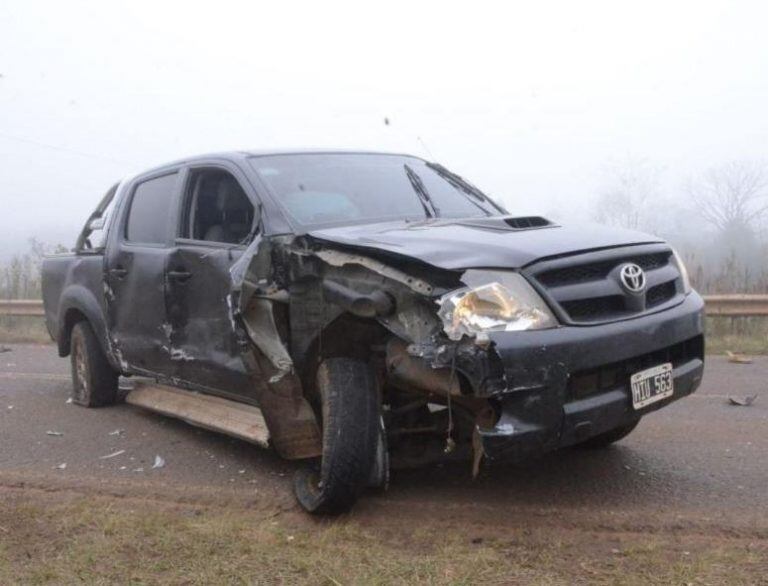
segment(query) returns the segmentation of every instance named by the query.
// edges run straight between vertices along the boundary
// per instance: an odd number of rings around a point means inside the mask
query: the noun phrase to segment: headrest
[[[252,205],[236,180],[227,174],[221,178],[218,183],[216,193],[216,202],[217,210],[223,212],[246,211],[250,209]]]

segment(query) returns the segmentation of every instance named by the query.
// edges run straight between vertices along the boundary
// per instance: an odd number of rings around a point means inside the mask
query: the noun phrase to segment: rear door
[[[172,376],[172,366],[165,333],[167,329],[166,294],[167,268],[176,220],[181,177],[179,168],[169,168],[137,179],[128,188],[116,230],[111,234],[105,257],[105,296],[111,343],[119,360],[135,371],[166,377]]]
[[[218,160],[190,165],[186,170],[174,250],[169,260],[169,272],[181,276],[168,280],[166,304],[168,309],[169,337],[175,376],[189,385],[245,398],[253,398],[254,388],[241,357],[243,349],[235,331],[230,303],[232,288],[230,268],[239,259],[254,236],[258,222],[258,200],[249,182],[235,165]]]

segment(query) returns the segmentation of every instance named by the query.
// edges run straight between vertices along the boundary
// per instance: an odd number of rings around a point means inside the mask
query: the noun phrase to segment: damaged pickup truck
[[[293,481],[301,506],[316,514],[345,512],[367,486],[385,487],[391,468],[462,458],[476,475],[483,461],[515,461],[566,446],[605,446],[631,433],[643,416],[693,392],[701,382],[704,353],[702,299],[692,290],[681,258],[663,241],[647,234],[604,227],[565,227],[541,217],[514,217],[467,181],[442,166],[411,156],[373,153],[309,152],[273,153],[233,152],[179,161],[127,179],[111,188],[88,220],[72,253],[44,260],[43,289],[47,325],[61,356],[71,356],[74,402],[93,408],[118,401],[118,376],[138,377],[125,401],[275,449],[284,458],[306,460]]]

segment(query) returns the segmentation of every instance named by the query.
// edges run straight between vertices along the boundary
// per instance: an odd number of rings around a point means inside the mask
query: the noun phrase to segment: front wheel
[[[340,514],[350,509],[370,479],[378,446],[381,425],[380,404],[374,375],[367,363],[349,358],[330,358],[323,361],[317,371],[316,384],[322,406],[323,448],[320,462],[298,471],[294,479],[294,489],[297,500],[308,512],[318,514]]]
[[[117,395],[119,375],[110,365],[88,321],[80,321],[74,325],[71,335],[71,364],[73,388],[72,393],[72,398],[75,403],[88,407],[97,407],[115,403]]]

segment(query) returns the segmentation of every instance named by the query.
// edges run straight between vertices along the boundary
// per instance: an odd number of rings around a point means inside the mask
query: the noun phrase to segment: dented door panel
[[[231,298],[231,282],[229,272],[232,265],[242,255],[244,248],[198,242],[180,243],[169,257],[167,281],[167,296],[168,318],[162,327],[169,359],[173,364],[173,375],[188,384],[241,395],[251,400],[255,399],[250,377],[243,363],[243,344],[237,333],[230,310]]]
[[[111,346],[124,370],[134,369],[139,371],[166,376],[172,376],[172,365],[169,358],[160,326],[166,320],[165,297],[165,276],[169,250],[161,247],[122,246],[107,257],[105,268],[104,289]]]

